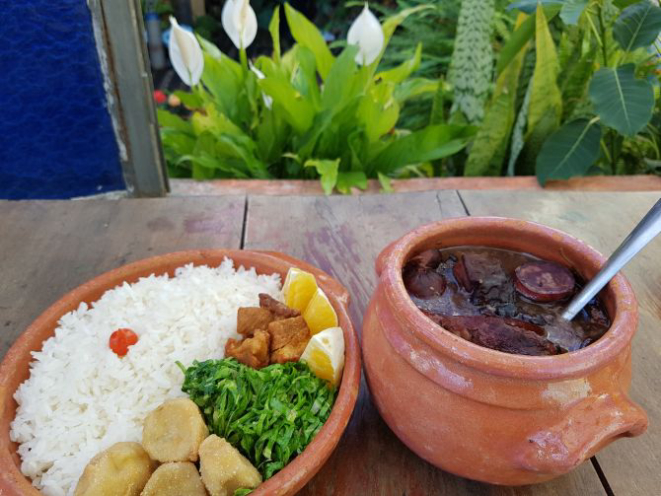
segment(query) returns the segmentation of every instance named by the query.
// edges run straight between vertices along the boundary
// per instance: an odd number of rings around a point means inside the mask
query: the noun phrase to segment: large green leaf
[[[627,64],[614,69],[609,67],[605,67],[599,70],[593,77],[589,87],[589,95],[595,110],[604,124],[616,130],[623,135],[632,136],[641,131],[651,119],[654,106],[654,91],[652,85],[646,80],[636,79],[634,72],[635,68],[634,64]]]
[[[293,87],[290,82],[283,78],[267,76],[265,79],[259,79],[258,84],[263,91],[273,99],[274,110],[295,129],[297,133],[302,134],[306,132],[310,127],[314,118],[315,111],[312,103]]]
[[[340,161],[340,159],[334,160],[311,159],[305,162],[305,167],[314,167],[320,176],[322,187],[326,195],[330,195],[337,183],[338,179],[338,172]]]
[[[429,93],[435,93],[438,89],[440,84],[446,84],[440,80],[434,80],[423,78],[409,78],[396,86],[394,93],[394,96],[397,102],[401,105],[410,99]]]
[[[384,134],[392,130],[397,122],[399,115],[399,106],[393,95],[395,83],[382,82],[379,84],[373,85],[368,92],[361,100],[357,113],[358,121],[364,128],[369,141],[374,141]]]
[[[422,52],[422,43],[418,43],[414,54],[412,58],[389,70],[376,74],[376,80],[381,79],[381,80],[395,83],[399,83],[403,81],[416,71],[420,65]]]
[[[157,113],[158,123],[161,128],[168,128],[187,133],[192,135],[194,132],[193,128],[190,122],[184,120],[180,117],[164,109],[158,108]]]
[[[560,16],[564,23],[570,25],[577,25],[580,17],[583,12],[588,5],[589,0],[565,0],[563,4],[561,9]]]
[[[293,8],[287,3],[285,3],[285,13],[292,36],[298,43],[309,48],[314,53],[317,63],[317,68],[322,78],[325,79],[333,64],[334,58],[323,37],[319,30],[302,14]]]
[[[279,30],[280,26],[280,6],[276,5],[274,9],[272,18],[269,24],[269,31],[271,35],[272,39],[273,47],[273,58],[276,63],[280,62],[281,55],[280,38]]]
[[[528,14],[532,13],[536,10],[538,5],[547,6],[562,6],[567,0],[518,0],[511,3],[507,6],[507,10],[517,9]]]
[[[650,46],[657,38],[661,29],[661,8],[653,4],[648,0],[643,0],[624,9],[613,25],[613,36],[622,48],[627,51],[633,50],[637,48]]]
[[[536,23],[536,16],[530,16],[515,30],[501,50],[496,67],[496,74],[499,75],[531,39],[535,33]],[[544,9],[544,14],[549,22],[560,12],[560,6],[552,5]]]
[[[356,187],[363,190],[367,188],[367,177],[364,172],[356,171],[352,171],[350,172],[339,172],[337,180],[337,190],[344,194],[351,194],[351,188]]]
[[[428,127],[410,134],[394,141],[384,148],[373,160],[374,169],[383,174],[391,174],[407,165],[438,159],[452,155],[464,148],[475,131],[474,127],[442,124]]]
[[[589,169],[598,157],[601,137],[601,129],[595,120],[579,119],[565,125],[548,138],[537,158],[536,171],[538,180],[542,186],[550,179],[566,179],[579,175],[584,175]]]
[[[528,126],[529,132],[535,128],[544,115],[548,115],[548,110],[552,109],[556,117],[556,125],[559,125],[562,112],[562,98],[557,83],[559,68],[556,50],[543,10],[539,8],[536,13],[536,57],[528,116]]]
[[[357,67],[355,62],[355,58],[358,48],[350,45],[346,47],[340,55],[334,62],[328,72],[321,97],[321,103],[322,109],[327,110],[341,109],[354,94],[354,77],[357,71]]]

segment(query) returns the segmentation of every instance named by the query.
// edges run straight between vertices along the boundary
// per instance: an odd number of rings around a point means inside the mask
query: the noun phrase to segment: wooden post
[[[93,20],[101,67],[105,77],[108,105],[118,142],[125,182],[131,196],[140,197],[164,196],[169,190],[167,173],[161,145],[153,93],[153,84],[146,45],[140,0],[88,0]]]

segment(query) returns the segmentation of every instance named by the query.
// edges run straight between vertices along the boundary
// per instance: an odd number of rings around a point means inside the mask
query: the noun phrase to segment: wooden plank
[[[142,197],[164,196],[168,190],[168,178],[160,138],[153,95],[153,83],[144,33],[144,24],[139,0],[90,0],[90,9],[94,22],[101,64],[108,87],[107,95],[110,113],[117,133],[124,175],[128,190],[133,196]]]
[[[661,330],[658,323],[661,318],[661,239],[656,239],[641,252],[624,270],[636,293],[640,306],[640,326],[633,343],[633,377],[631,395],[648,413],[650,424],[648,432],[639,438],[617,441],[599,454],[597,459],[611,487],[615,494],[642,495],[658,494],[661,483],[661,400],[659,393],[659,378],[661,374]],[[499,215],[536,221],[563,230],[585,241],[608,256],[659,198],[659,193],[591,193],[583,192],[561,193],[516,193],[461,191],[461,195],[470,215]]]
[[[162,199],[129,199],[113,201],[0,202],[0,275],[0,358],[32,320],[63,294],[100,273],[142,258],[173,251],[204,248],[239,248],[241,239],[245,202],[243,197],[226,198]]]
[[[454,190],[424,193],[350,197],[249,197],[245,242],[245,248],[279,250],[308,261],[333,275],[348,288],[352,296],[351,316],[359,332],[364,311],[375,285],[374,261],[381,249],[401,235],[422,224],[466,214]],[[492,495],[596,495],[605,493],[596,473],[588,462],[571,475],[541,486],[513,488],[505,488],[483,484],[456,477],[437,469],[419,458],[397,439],[381,419],[369,398],[369,394],[363,379],[356,409],[338,448],[320,472],[300,494],[305,495],[386,495],[398,496],[479,494]]]

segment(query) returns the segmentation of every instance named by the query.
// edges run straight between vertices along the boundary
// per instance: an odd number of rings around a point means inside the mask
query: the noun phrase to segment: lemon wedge
[[[284,299],[287,306],[302,312],[305,310],[318,288],[314,275],[297,268],[290,268],[287,274],[283,288]]]
[[[314,335],[326,329],[338,326],[338,317],[330,302],[324,292],[318,287],[302,314],[304,319],[308,326],[312,335]]]
[[[307,345],[301,357],[301,361],[305,361],[316,376],[329,382],[334,385],[338,385],[340,380],[344,364],[345,357],[344,355],[345,347],[342,329],[339,327],[333,327],[317,333],[313,336]]]

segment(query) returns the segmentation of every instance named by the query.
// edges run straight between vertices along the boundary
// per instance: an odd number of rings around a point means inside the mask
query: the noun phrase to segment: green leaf
[[[498,77],[501,73],[532,38],[535,33],[536,23],[536,16],[530,16],[518,27],[510,37],[503,48],[501,49],[499,58],[496,67],[496,73]],[[549,23],[560,11],[560,7],[554,5],[544,9],[544,13]]]
[[[565,125],[548,138],[537,158],[536,169],[537,178],[542,186],[550,179],[568,179],[574,176],[583,175],[587,172],[598,157],[601,137],[601,128],[596,124],[596,120],[579,119]]]
[[[222,58],[222,53],[215,44],[207,40],[198,34],[195,34],[196,37],[202,49],[213,58],[219,60]]]
[[[269,24],[269,31],[271,35],[272,39],[273,47],[273,57],[274,61],[278,64],[280,63],[281,55],[280,38],[279,31],[280,19],[279,12],[280,6],[276,5],[274,9],[272,18]]]
[[[567,0],[518,0],[513,2],[507,6],[507,10],[517,9],[528,14],[532,13],[536,10],[538,5],[547,6],[562,6]]]
[[[338,191],[344,194],[351,194],[351,188],[356,187],[363,190],[367,189],[367,177],[364,172],[356,171],[350,172],[338,172],[337,187]]]
[[[374,168],[379,172],[388,175],[407,165],[434,160],[453,155],[465,147],[469,140],[475,133],[475,127],[443,124],[428,127],[405,136],[392,142],[381,151],[373,160]]]
[[[653,44],[661,31],[661,8],[652,4],[649,0],[643,0],[624,9],[613,25],[613,36],[620,46],[626,51],[630,51],[642,47],[647,47]]]
[[[203,101],[201,97],[197,94],[179,90],[172,93],[179,98],[183,105],[184,105],[190,109],[195,109],[199,108],[203,105]]]
[[[167,128],[176,130],[181,132],[190,134],[194,134],[193,127],[190,122],[184,120],[180,117],[164,109],[158,108],[157,111],[157,115],[158,123],[161,128]]]
[[[234,61],[225,56],[218,59],[207,53],[204,53],[204,68],[201,80],[213,97],[215,102],[231,119],[235,120],[243,111],[241,107],[238,103],[241,99],[241,95],[244,90],[244,81],[242,72],[240,66]]]
[[[328,160],[310,159],[305,162],[305,167],[314,167],[321,178],[321,185],[326,195],[332,194],[333,189],[336,185],[338,180],[338,172],[340,161],[340,159],[334,160]]]
[[[378,172],[378,179],[384,192],[388,193],[392,193],[394,191],[392,185],[392,179],[385,175],[380,172]]]
[[[396,83],[399,83],[403,81],[419,68],[421,60],[422,50],[422,43],[418,43],[414,55],[411,59],[405,61],[392,69],[378,73],[375,79],[385,81]]]
[[[532,84],[532,80],[530,80],[525,93],[522,104],[516,119],[514,126],[512,130],[510,150],[510,155],[506,172],[507,176],[514,176],[516,172],[516,164],[520,154],[524,147],[525,142],[524,137],[525,128],[527,120]]]
[[[348,46],[335,61],[328,72],[321,98],[321,105],[323,110],[340,110],[350,100],[354,93],[354,86],[353,81],[357,71],[357,67],[355,61],[355,57],[358,50],[357,46]]]
[[[528,126],[529,132],[534,129],[548,110],[552,109],[556,117],[556,125],[559,125],[562,113],[562,98],[557,82],[559,67],[555,46],[545,17],[542,9],[538,9],[536,13],[536,58],[532,86],[528,120]]]
[[[615,69],[607,67],[600,69],[593,77],[589,87],[589,95],[595,110],[604,124],[627,136],[633,136],[642,130],[651,119],[654,107],[654,91],[652,86],[648,81],[635,78],[634,72],[635,68],[634,64],[626,64]]]
[[[382,83],[372,86],[366,95],[362,98],[358,107],[356,115],[360,124],[364,127],[369,141],[375,141],[384,134],[392,130],[397,122],[399,115],[400,108],[393,95],[395,84],[383,82]]]
[[[274,110],[286,120],[298,134],[302,134],[306,132],[312,124],[315,112],[312,103],[293,87],[290,82],[283,78],[267,76],[265,79],[260,79],[258,82],[259,87],[269,96],[273,99]]]
[[[513,95],[504,93],[493,101],[488,111],[472,146],[464,171],[464,176],[500,176],[502,172],[502,165],[514,120]]]
[[[565,0],[563,4],[561,9],[560,16],[563,22],[568,25],[577,25],[580,17],[583,12],[588,5],[589,0]]]
[[[439,80],[432,80],[424,78],[409,78],[396,86],[394,92],[394,99],[402,106],[407,100],[429,93],[435,93],[438,89],[440,84],[445,84]]]
[[[317,68],[323,80],[326,78],[333,64],[334,58],[322,35],[316,27],[302,14],[296,10],[287,3],[285,3],[285,13],[292,36],[299,44],[308,48],[314,53],[317,63]]]

